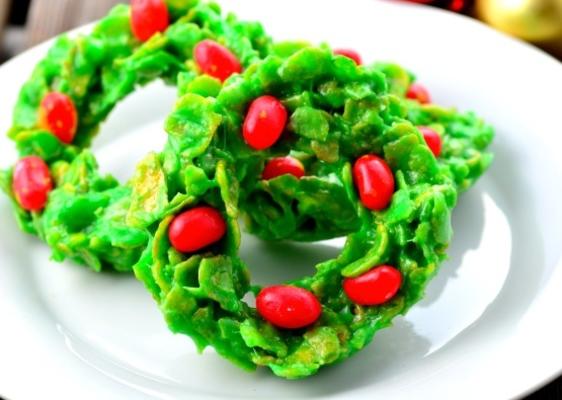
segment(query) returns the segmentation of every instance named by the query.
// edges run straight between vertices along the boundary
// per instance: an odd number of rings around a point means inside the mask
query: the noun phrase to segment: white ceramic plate
[[[45,398],[71,399],[218,398],[415,398],[496,399],[517,397],[559,374],[562,366],[562,331],[559,308],[562,303],[561,238],[562,161],[561,122],[562,67],[557,61],[530,47],[499,34],[467,18],[425,7],[371,0],[337,1],[315,0],[223,2],[226,8],[236,10],[243,19],[260,19],[277,39],[301,38],[359,50],[366,60],[394,60],[411,68],[430,89],[436,102],[476,110],[497,127],[496,160],[490,172],[462,198],[454,216],[455,237],[449,260],[429,288],[426,299],[392,327],[378,334],[371,346],[343,364],[325,370],[308,380],[286,382],[263,370],[248,375],[209,351],[200,356],[188,338],[170,334],[149,295],[133,277],[97,274],[68,263],[49,263],[47,247],[18,231],[5,197],[0,197],[0,394],[14,400]],[[149,149],[158,149],[165,138],[161,126],[174,101],[174,91],[155,84],[134,94],[112,114],[94,148],[102,166],[126,180],[136,163]],[[312,271],[313,263],[337,254],[338,241],[311,245],[266,245],[244,236],[242,253],[258,282],[271,283]],[[43,45],[0,67],[0,131],[6,131],[19,87],[47,48]],[[0,164],[5,167],[15,160],[14,145],[2,136],[0,140]]]

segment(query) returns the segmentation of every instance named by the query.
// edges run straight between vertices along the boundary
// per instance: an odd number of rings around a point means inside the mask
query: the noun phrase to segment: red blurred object
[[[474,0],[405,0],[415,3],[422,4],[426,4],[448,9],[452,11],[459,12],[463,12],[468,10],[469,6],[471,6]]]
[[[466,7],[468,2],[465,0],[454,0],[450,2],[449,8],[453,11],[460,12]]]

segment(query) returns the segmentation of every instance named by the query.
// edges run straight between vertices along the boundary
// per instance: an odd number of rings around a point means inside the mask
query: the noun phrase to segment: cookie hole
[[[240,256],[249,268],[252,278],[252,284],[264,285],[280,284],[314,274],[316,265],[320,263],[337,257],[341,251],[345,242],[345,238],[339,238],[309,243],[291,242],[287,241],[273,242],[264,241],[248,234],[243,234]]]
[[[121,182],[126,182],[133,175],[136,165],[151,151],[160,151],[168,138],[164,129],[164,121],[173,108],[176,97],[176,92],[174,88],[166,87],[162,82],[154,82],[137,90],[117,105],[108,118],[102,125],[100,134],[93,141],[92,150],[98,161],[102,172],[112,174]]]

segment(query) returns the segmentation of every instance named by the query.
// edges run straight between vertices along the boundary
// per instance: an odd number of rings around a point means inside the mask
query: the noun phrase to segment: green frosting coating
[[[381,67],[365,68],[356,66],[351,60],[314,47],[302,47],[287,58],[271,56],[247,69],[243,75],[230,78],[215,96],[206,97],[196,92],[210,93],[200,81],[194,94],[186,90],[165,124],[169,137],[165,150],[146,159],[158,169],[133,186],[133,198],[151,186],[152,193],[167,192],[169,201],[140,201],[138,208],[148,211],[142,225],[151,228],[151,243],[134,269],[159,304],[171,330],[191,336],[200,349],[212,345],[218,353],[245,368],[266,365],[278,376],[292,379],[313,375],[320,367],[342,361],[367,345],[378,330],[389,325],[395,316],[404,313],[422,297],[426,285],[437,269],[451,240],[451,212],[456,203],[458,192],[472,184],[489,165],[492,157],[484,151],[493,136],[491,129],[471,115],[460,115],[451,110],[417,105],[391,93]],[[347,235],[346,243],[339,257],[316,265],[316,274],[289,283],[313,292],[323,305],[322,317],[312,326],[297,330],[281,330],[264,321],[243,297],[260,289],[250,285],[248,270],[238,254],[240,243],[239,216],[244,215],[251,231],[266,239],[312,240]],[[199,254],[181,254],[170,245],[167,231],[174,214],[199,204],[211,205],[222,212],[229,226],[226,238]],[[351,164],[366,152],[383,155],[395,174],[398,188],[387,211],[370,212],[358,201],[351,174]],[[249,102],[266,94],[280,98],[290,113],[290,122],[280,141],[266,151],[255,151],[246,145],[240,131]],[[397,295],[383,306],[364,307],[352,303],[342,291],[343,277],[356,276],[383,262],[399,269],[405,279]],[[307,175],[299,180],[288,174],[264,182],[260,176],[265,162],[272,157],[289,154],[297,158],[306,166]],[[423,137],[410,121],[432,125],[447,137],[442,159],[437,160],[425,144]]]

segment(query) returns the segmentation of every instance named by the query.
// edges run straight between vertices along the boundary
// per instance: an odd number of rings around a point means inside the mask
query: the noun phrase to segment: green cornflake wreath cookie
[[[57,40],[47,55],[37,66],[28,82],[23,86],[14,112],[13,125],[8,134],[16,143],[21,159],[14,168],[0,173],[0,186],[11,198],[21,230],[40,236],[53,250],[53,259],[59,261],[68,258],[99,271],[104,267],[129,272],[146,246],[148,236],[145,231],[128,225],[131,186],[119,184],[112,176],[100,174],[94,156],[88,149],[100,126],[117,103],[139,87],[157,79],[172,85],[189,86],[192,77],[202,71],[210,74],[201,79],[208,87],[217,88],[228,75],[238,72],[267,53],[270,41],[259,24],[240,22],[232,15],[223,18],[216,4],[202,4],[195,0],[160,0],[140,1],[132,0],[132,6],[119,5],[95,26],[91,34],[74,38],[63,36]],[[213,62],[222,65],[221,74],[212,72]]]
[[[71,259],[99,271],[104,267],[124,271],[133,269],[158,302],[172,330],[190,335],[201,350],[208,345],[245,369],[267,364],[279,377],[296,378],[312,375],[322,366],[341,361],[367,345],[375,333],[421,298],[425,286],[443,259],[451,237],[450,214],[459,192],[469,187],[488,167],[492,156],[484,151],[494,137],[491,129],[472,114],[462,114],[429,104],[428,94],[407,71],[391,63],[362,67],[357,53],[297,44],[272,44],[259,24],[238,22],[232,15],[223,20],[217,6],[178,0],[133,1],[132,7],[118,6],[86,36],[59,39],[21,91],[10,133],[22,157],[13,169],[0,174],[0,185],[11,196],[22,230],[38,235],[52,247],[54,260]],[[164,150],[142,159],[131,182],[121,186],[113,177],[100,175],[94,156],[87,150],[104,119],[119,101],[139,86],[158,78],[178,86],[181,97],[165,126],[170,137]],[[339,258],[319,264],[315,276],[265,288],[251,286],[245,263],[239,258],[240,234],[238,219],[243,216],[250,231],[267,240],[287,239],[309,241],[348,235],[346,244]],[[256,309],[242,300],[249,293],[256,294]]]
[[[424,289],[442,261],[451,238],[451,212],[456,203],[458,192],[469,186],[488,166],[492,157],[484,152],[493,137],[492,130],[473,117],[405,100],[390,92],[383,72],[391,66],[360,67],[347,57],[338,56],[326,49],[302,48],[286,58],[271,56],[249,67],[243,74],[231,77],[217,93],[199,82],[193,90],[185,90],[165,126],[170,138],[163,152],[149,155],[143,162],[133,183],[133,201],[144,214],[136,226],[149,228],[150,243],[134,270],[156,299],[172,331],[189,335],[201,350],[209,345],[222,355],[243,368],[270,367],[276,375],[287,378],[301,378],[316,373],[320,367],[342,361],[367,345],[376,331],[389,325],[395,316],[404,313],[423,296]],[[347,241],[339,257],[316,265],[316,274],[283,284],[262,288],[251,285],[248,270],[238,254],[240,243],[239,216],[246,216],[251,231],[267,239],[315,240],[347,234]],[[410,117],[417,124],[426,124],[446,135],[437,160],[435,141],[429,148],[420,130],[406,118]],[[256,308],[243,300],[248,293],[256,294]],[[398,77],[389,86],[398,94]],[[151,197],[142,195],[150,188]]]
[[[346,235],[355,231],[360,225],[353,198],[349,197],[346,189],[341,183],[330,179],[310,180],[301,181],[287,177],[273,182],[263,180],[257,184],[257,190],[242,193],[242,207],[247,230],[265,240],[274,240],[289,239],[299,241],[310,241],[328,239]],[[383,63],[365,67],[376,73],[383,73],[388,87],[388,94],[398,96],[403,100],[395,115],[406,119],[417,127],[437,159],[440,168],[447,168],[459,192],[466,190],[485,172],[492,160],[492,155],[484,151],[493,140],[493,129],[472,113],[461,114],[454,109],[427,103],[429,99],[423,101],[405,99],[408,90],[413,87],[424,88],[414,81],[413,75],[398,65]],[[323,161],[327,161],[336,172],[342,168],[337,162],[330,164],[329,159],[337,155],[338,145],[337,140],[329,140],[321,146],[329,149]],[[295,154],[299,163],[307,163],[310,158],[307,154]],[[330,192],[330,201],[326,201],[325,192]],[[304,91],[303,98],[312,94]],[[327,169],[325,173],[332,177]],[[287,155],[281,151],[280,155]]]

